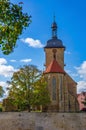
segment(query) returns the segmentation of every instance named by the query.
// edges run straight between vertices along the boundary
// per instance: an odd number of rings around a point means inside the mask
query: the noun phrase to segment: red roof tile
[[[44,72],[45,73],[65,73],[65,72],[58,63],[55,59],[54,59],[46,69]]]

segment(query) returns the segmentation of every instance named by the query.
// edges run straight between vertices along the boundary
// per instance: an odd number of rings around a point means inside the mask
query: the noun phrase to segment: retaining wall
[[[36,113],[30,112],[32,113],[24,112],[1,112],[0,115],[0,130],[86,130],[86,113]]]

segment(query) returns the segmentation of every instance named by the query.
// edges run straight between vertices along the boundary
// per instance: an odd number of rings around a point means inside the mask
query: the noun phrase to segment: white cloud
[[[2,65],[0,65],[0,75],[2,75],[6,77],[8,77],[12,76],[12,75],[15,70],[12,66],[8,65],[10,66]]]
[[[19,61],[22,62],[27,63],[32,61],[32,59],[23,59]]]
[[[73,54],[69,51],[65,51],[65,54],[69,54],[67,55]]]
[[[73,77],[75,77],[79,76],[77,72],[76,74],[73,70],[70,70],[66,69],[66,72]]]
[[[73,78],[74,77],[80,76],[76,73],[73,73],[71,74]]]
[[[66,72],[70,74],[71,74],[71,70],[67,69],[65,69]]]
[[[0,75],[3,76],[8,77],[12,76],[13,72],[16,71],[13,66],[9,65],[7,65],[7,63],[6,59],[2,58],[0,58]]]
[[[6,59],[2,58],[0,58],[0,65],[7,64],[7,63]]]
[[[86,81],[79,81],[77,85],[77,93],[79,93],[83,91],[85,91],[86,93]]]
[[[77,88],[77,92],[79,93],[83,91],[86,91],[86,61],[82,61],[84,62],[78,67],[75,67],[75,68],[77,72],[77,74],[80,78],[81,79],[78,83]]]
[[[7,87],[7,83],[3,81],[0,81],[0,86],[5,87]]]
[[[14,59],[10,60],[10,62],[16,62],[16,60],[12,60]]]
[[[41,41],[37,39],[35,40],[31,38],[27,38],[25,39],[21,39],[22,42],[23,40],[23,42],[28,44],[30,46],[36,48],[42,48],[44,46],[41,42]]]
[[[80,78],[84,78],[82,79],[86,80],[86,61],[85,61],[79,66],[81,67],[76,67],[74,68],[78,71],[77,72],[80,76]]]

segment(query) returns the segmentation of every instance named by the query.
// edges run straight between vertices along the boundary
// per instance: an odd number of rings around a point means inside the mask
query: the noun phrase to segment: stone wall
[[[57,51],[56,54],[56,60],[63,69],[64,69],[64,48],[49,48],[45,48],[45,61],[46,69],[50,63],[54,60],[53,53],[53,49],[55,49]]]
[[[1,112],[0,115],[0,130],[86,130],[86,113],[36,113],[20,112]]]

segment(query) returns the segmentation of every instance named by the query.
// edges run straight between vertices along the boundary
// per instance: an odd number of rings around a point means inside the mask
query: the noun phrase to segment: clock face
[[[55,53],[58,51],[55,49],[53,49],[52,52]]]

